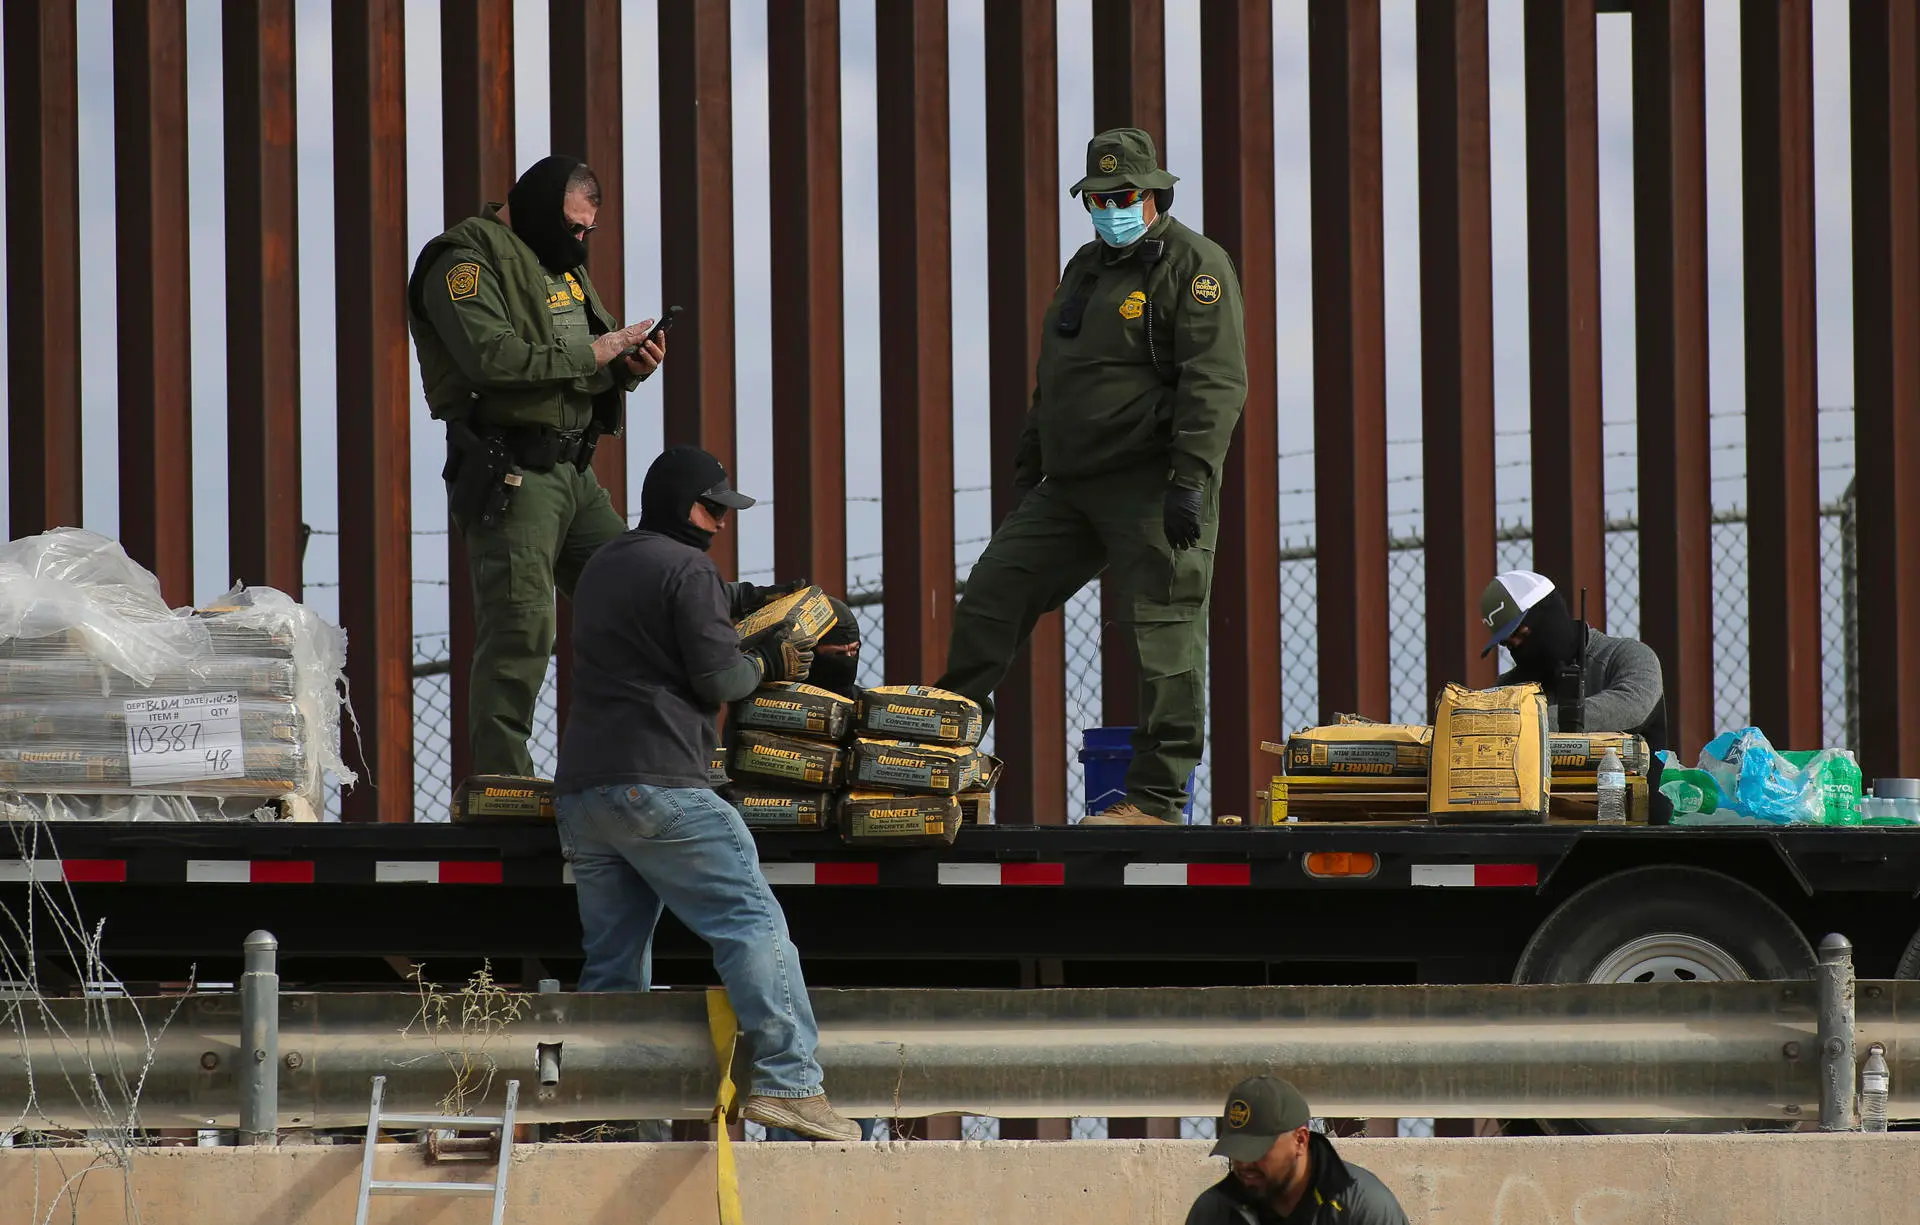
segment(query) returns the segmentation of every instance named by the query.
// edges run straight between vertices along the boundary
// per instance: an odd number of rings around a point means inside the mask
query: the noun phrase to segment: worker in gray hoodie
[[[1652,750],[1667,749],[1666,705],[1660,660],[1652,649],[1638,640],[1606,635],[1576,620],[1552,581],[1533,571],[1515,570],[1498,575],[1481,597],[1480,614],[1489,634],[1482,656],[1504,644],[1515,666],[1499,678],[1501,684],[1538,683],[1549,702],[1549,729],[1559,731],[1565,667],[1579,658],[1584,665],[1584,700],[1581,705],[1585,731],[1631,733],[1645,738]]]

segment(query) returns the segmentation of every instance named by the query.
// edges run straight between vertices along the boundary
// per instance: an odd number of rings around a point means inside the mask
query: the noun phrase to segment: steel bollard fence
[[[1816,970],[1818,997],[1818,1038],[1820,1045],[1820,1126],[1822,1131],[1846,1131],[1859,1130],[1855,1107],[1856,1066],[1855,1047],[1855,975],[1851,943],[1838,933],[1825,936],[1819,946],[1819,964]]]
[[[277,939],[266,931],[254,931],[244,942],[244,971],[240,979],[241,1043],[247,1064],[240,1077],[239,1139],[244,1144],[272,1146],[277,1143],[278,1097],[279,978],[277,972]]]

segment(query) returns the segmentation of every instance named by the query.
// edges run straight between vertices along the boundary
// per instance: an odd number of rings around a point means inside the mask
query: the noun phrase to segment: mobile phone
[[[669,330],[683,309],[681,305],[673,305],[668,307],[643,340],[642,346],[651,342]]]

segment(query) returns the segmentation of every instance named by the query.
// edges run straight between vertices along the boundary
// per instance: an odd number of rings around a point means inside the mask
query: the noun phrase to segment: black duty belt
[[[585,430],[556,430],[546,427],[510,427],[486,431],[495,434],[506,444],[518,465],[525,470],[540,472],[549,470],[562,464],[576,464],[589,444]]]

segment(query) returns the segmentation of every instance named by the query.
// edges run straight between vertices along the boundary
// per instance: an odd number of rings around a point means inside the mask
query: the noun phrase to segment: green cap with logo
[[[1087,150],[1085,176],[1071,187],[1070,194],[1076,196],[1086,191],[1114,191],[1132,187],[1154,189],[1170,189],[1179,179],[1159,167],[1156,148],[1150,134],[1137,128],[1117,128],[1100,133],[1090,141]]]
[[[1288,1081],[1267,1074],[1244,1079],[1230,1091],[1223,1114],[1216,1124],[1216,1143],[1210,1153],[1238,1162],[1249,1163],[1260,1161],[1281,1137],[1309,1124],[1311,1112],[1303,1095]]]

